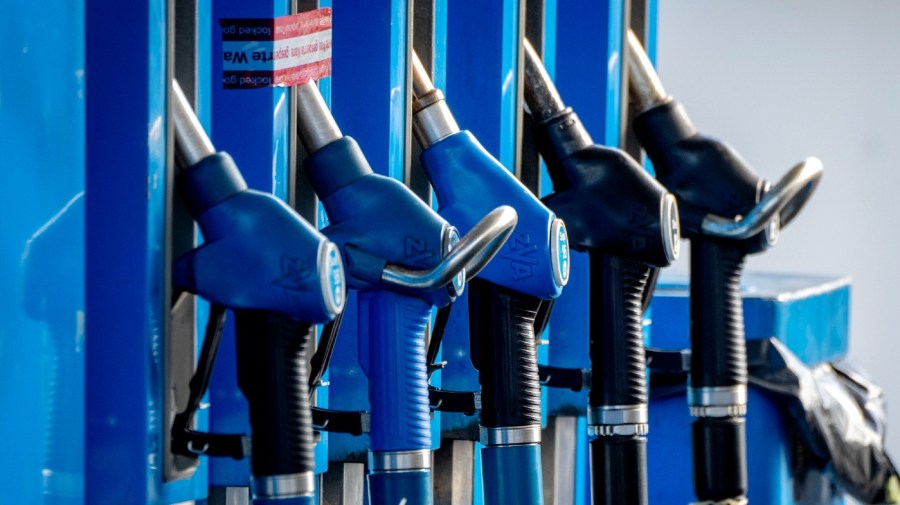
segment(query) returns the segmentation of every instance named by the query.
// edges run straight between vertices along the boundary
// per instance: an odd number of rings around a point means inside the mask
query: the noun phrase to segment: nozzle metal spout
[[[192,166],[216,152],[212,143],[187,99],[177,80],[172,79],[173,99],[172,107],[174,130],[176,145],[181,160],[188,166]]]
[[[312,153],[343,137],[342,133],[324,100],[315,81],[310,81],[298,87],[296,93],[298,117],[298,130],[301,141],[308,152]]]
[[[629,76],[629,85],[639,112],[644,112],[671,100],[665,91],[658,75],[640,41],[630,28],[627,35],[627,48],[628,54],[626,59]]]
[[[448,107],[442,92],[435,87],[425,68],[414,50],[412,56],[413,119],[414,134],[422,147],[426,148],[443,139],[460,131],[460,129]]]
[[[527,38],[524,42],[525,56],[525,71],[524,98],[532,115],[539,121],[544,121],[562,112],[566,107],[544,66],[539,56]]]

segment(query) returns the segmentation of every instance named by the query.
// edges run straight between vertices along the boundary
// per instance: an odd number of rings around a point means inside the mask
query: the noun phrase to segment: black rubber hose
[[[603,504],[632,505],[648,504],[648,492],[646,472],[647,464],[646,452],[647,438],[638,436],[626,437],[599,437],[590,443],[591,468],[604,468],[602,472],[594,471],[592,481],[592,504],[597,505]]]
[[[312,336],[312,325],[278,314],[260,311],[236,311],[236,328],[238,367],[238,383],[249,403],[252,444],[251,469],[255,477],[295,474],[314,471],[314,441],[311,408],[308,393],[308,375],[307,352]]]
[[[535,340],[533,328],[540,300],[510,290],[480,279],[469,281],[470,344],[474,366],[478,369],[482,395],[481,425],[490,428],[541,425],[541,394],[536,357]]]
[[[731,417],[723,418],[701,417],[692,422],[695,491],[699,501],[721,501],[746,495],[748,485],[746,463],[745,419],[741,417]]]

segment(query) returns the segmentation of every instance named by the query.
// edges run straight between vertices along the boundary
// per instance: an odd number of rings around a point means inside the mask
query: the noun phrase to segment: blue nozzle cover
[[[556,298],[568,280],[569,259],[568,240],[564,224],[488,152],[479,143],[468,131],[462,131],[433,144],[422,153],[421,161],[437,195],[440,214],[465,234],[486,214],[499,205],[510,205],[518,212],[518,223],[512,235],[497,255],[478,277],[521,293],[544,299]]]
[[[205,240],[203,245],[177,259],[173,267],[173,283],[176,288],[188,290],[232,309],[254,309],[282,313],[310,323],[328,322],[343,308],[346,288],[343,265],[338,248],[285,204],[272,195],[248,189],[230,157],[221,153],[207,158],[178,178],[178,184],[195,215]]]
[[[220,152],[207,157],[178,174],[176,183],[184,198],[191,215],[195,218],[211,207],[232,196],[248,189],[246,182],[230,155],[224,152]]]
[[[353,258],[348,281],[350,288],[361,290],[401,290],[381,282],[378,268],[385,262],[423,269],[432,267],[441,261],[444,253],[444,231],[448,223],[399,181],[373,173],[357,143],[351,137],[343,137],[312,153],[304,163],[313,186],[328,214],[330,225],[322,231],[341,248],[345,256]],[[442,287],[430,292],[410,291],[406,292],[438,306],[447,305],[452,299],[446,288]]]

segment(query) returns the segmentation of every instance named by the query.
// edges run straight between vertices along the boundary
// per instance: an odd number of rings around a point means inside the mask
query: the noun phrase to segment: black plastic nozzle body
[[[592,373],[589,406],[592,413],[623,409],[635,416],[630,423],[594,416],[591,422],[598,435],[591,443],[592,495],[594,504],[647,504],[646,437],[647,390],[642,325],[642,300],[651,268],[666,266],[676,257],[679,243],[677,210],[674,201],[665,189],[623,151],[593,144],[580,121],[569,108],[537,124],[537,142],[553,182],[554,193],[544,199],[547,205],[566,222],[573,250],[588,251],[590,258],[590,352]]]
[[[248,401],[252,435],[251,467],[255,478],[311,472],[315,469],[314,452],[315,445],[308,388],[308,352],[312,334],[312,326],[284,315],[262,311],[236,310],[236,329],[238,360],[238,384]]]
[[[757,203],[766,189],[765,183],[732,148],[721,142],[698,133],[681,105],[671,100],[637,115],[634,122],[635,133],[653,163],[659,180],[678,197],[682,220],[682,233],[691,240],[690,332],[692,353],[690,382],[693,414],[694,482],[697,499],[714,501],[745,496],[747,488],[747,470],[743,412],[746,408],[746,392],[742,401],[732,405],[703,405],[702,393],[720,390],[746,389],[747,367],[742,305],[739,291],[740,277],[746,255],[764,250],[769,243],[765,231],[747,239],[737,240],[710,236],[702,230],[703,219],[710,214],[731,219],[746,215]]]

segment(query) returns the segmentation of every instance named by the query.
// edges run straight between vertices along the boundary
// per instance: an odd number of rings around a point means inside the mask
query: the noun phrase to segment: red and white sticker
[[[222,31],[222,49],[223,86],[227,89],[257,88],[271,86],[288,86],[299,85],[331,75],[332,21],[332,8],[322,8],[313,11],[275,18],[224,18],[219,21]]]

